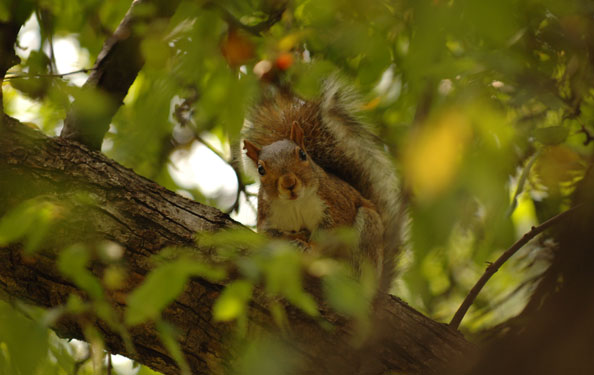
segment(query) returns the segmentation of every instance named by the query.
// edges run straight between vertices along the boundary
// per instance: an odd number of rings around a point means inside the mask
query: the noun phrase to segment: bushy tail
[[[335,142],[335,155],[342,159],[334,161],[332,169],[334,173],[351,184],[364,196],[375,204],[384,225],[384,254],[380,286],[380,290],[389,292],[395,273],[396,258],[402,245],[402,233],[405,222],[405,210],[402,206],[400,186],[392,161],[380,139],[374,135],[372,130],[357,114],[363,106],[351,89],[339,80],[333,78],[326,81],[320,104],[320,111],[323,121]]]

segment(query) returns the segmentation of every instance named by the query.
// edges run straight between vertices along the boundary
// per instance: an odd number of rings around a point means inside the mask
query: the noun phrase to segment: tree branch
[[[126,295],[143,281],[144,277],[151,269],[151,257],[166,246],[195,246],[193,238],[196,232],[212,231],[239,226],[226,215],[217,210],[183,198],[137,175],[100,154],[66,139],[49,139],[5,116],[0,128],[0,216],[20,202],[37,197],[47,197],[60,206],[62,224],[56,225],[49,240],[44,242],[44,248],[33,255],[24,255],[21,243],[0,247],[0,284],[6,295],[49,308],[64,305],[70,293],[85,296],[56,270],[55,258],[62,248],[72,243],[93,243],[108,240],[123,247],[128,278],[123,288],[108,292],[107,300],[113,301],[113,308],[121,317],[126,305]],[[325,329],[316,321],[289,307],[288,314],[291,330],[286,337],[301,360],[297,373],[320,374],[351,374],[360,373],[379,374],[391,370],[412,374],[437,373],[446,365],[456,360],[469,346],[459,333],[420,314],[395,297],[379,296],[375,306],[375,327],[373,335],[363,347],[354,347],[352,343],[352,325],[322,305],[321,319],[333,325],[333,330]],[[218,374],[222,372],[224,361],[236,355],[228,340],[233,330],[231,324],[214,323],[211,314],[213,303],[225,285],[196,278],[190,281],[183,294],[162,313],[163,318],[176,327],[180,333],[179,343],[194,374]],[[125,355],[166,374],[176,374],[180,370],[161,342],[155,324],[146,324],[130,328],[130,335],[136,351],[128,350],[121,337],[107,324],[96,316],[85,316],[85,321],[103,331],[106,348],[111,352]],[[261,292],[256,292],[249,311],[250,326],[254,332],[275,332],[275,323],[268,311],[268,303]],[[54,329],[63,337],[83,338],[81,320],[74,316],[63,316]],[[100,278],[103,269],[95,264],[90,270]],[[208,249],[196,249],[205,258],[210,257]],[[93,199],[75,199],[82,194]]]
[[[14,48],[18,33],[21,26],[21,22],[18,22],[9,20],[8,22],[0,22],[0,114],[4,114],[2,87],[2,83],[7,71],[13,66],[19,63],[19,60],[15,53]]]
[[[61,135],[65,138],[77,141],[95,150],[99,150],[111,119],[118,109],[144,63],[144,58],[140,49],[142,38],[138,31],[142,25],[149,24],[160,18],[168,18],[172,16],[180,0],[134,0],[128,12],[112,36],[107,40],[98,56],[97,60],[87,81],[84,86],[97,88],[107,96],[109,103],[101,115],[91,114],[78,101],[74,102],[65,120]],[[147,13],[149,5],[155,8],[153,12]]]
[[[505,262],[534,237],[540,233],[566,218],[568,216],[581,206],[575,206],[549,219],[538,226],[534,227],[508,249],[493,263],[489,264],[483,275],[481,277],[473,287],[456,312],[449,324],[452,328],[457,329],[465,315],[484,286],[488,281],[499,269]]]
[[[83,73],[88,73],[94,69],[86,69],[84,68],[64,73],[37,74],[10,74],[5,76],[5,81],[18,79],[37,78],[62,78],[66,76]]]

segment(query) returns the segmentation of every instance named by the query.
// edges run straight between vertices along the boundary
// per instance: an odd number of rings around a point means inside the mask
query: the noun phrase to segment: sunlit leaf
[[[460,113],[452,111],[440,115],[435,121],[425,125],[418,133],[412,135],[404,157],[406,179],[421,200],[431,200],[451,185],[461,163],[462,158],[472,133],[468,120]]]
[[[365,317],[369,313],[370,299],[368,295],[365,291],[362,284],[345,273],[335,273],[324,278],[324,290],[327,301],[335,310],[343,314],[360,319]]]
[[[568,182],[579,176],[579,172],[583,170],[582,161],[579,155],[568,147],[562,146],[551,146],[544,149],[537,159],[534,169],[535,172],[543,184],[554,191],[556,191],[560,188],[560,184],[564,182]]]
[[[299,254],[291,249],[287,248],[286,245],[281,245],[265,265],[265,271],[266,287],[271,293],[281,295],[286,298],[291,303],[301,309],[306,313],[312,316],[319,315],[316,303],[312,296],[304,291],[302,285],[302,269],[301,260]]]
[[[253,287],[254,287],[250,282],[243,280],[237,280],[227,285],[213,306],[213,316],[216,321],[229,321],[237,318],[243,315],[247,312],[247,304],[252,295]]]
[[[286,311],[282,303],[276,301],[272,301],[269,309],[276,325],[282,330],[287,330],[289,327],[289,323]]]

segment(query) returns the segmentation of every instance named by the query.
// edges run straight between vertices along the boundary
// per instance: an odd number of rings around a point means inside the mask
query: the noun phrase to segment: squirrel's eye
[[[301,160],[306,160],[306,156],[305,152],[301,149],[299,149],[299,156]]]
[[[265,176],[266,171],[264,167],[262,165],[258,165],[258,173],[263,176],[264,174]]]

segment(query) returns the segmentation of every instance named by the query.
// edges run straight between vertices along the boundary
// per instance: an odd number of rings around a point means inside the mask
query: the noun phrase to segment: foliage
[[[109,157],[173,190],[184,191],[196,199],[228,208],[221,198],[185,188],[171,176],[171,155],[210,134],[218,138],[224,149],[218,152],[224,159],[230,140],[237,136],[247,109],[257,99],[260,81],[269,79],[287,83],[304,98],[315,97],[322,79],[338,69],[364,96],[363,114],[389,148],[406,190],[411,193],[409,243],[401,259],[400,276],[394,292],[434,318],[448,320],[486,265],[532,226],[568,208],[570,195],[592,157],[594,133],[594,73],[591,57],[594,53],[594,8],[590,0],[506,0],[486,2],[467,0],[375,1],[301,0],[286,3],[267,0],[228,0],[215,2],[182,1],[172,19],[144,25],[142,48],[145,64],[111,124],[102,149]],[[11,69],[3,86],[5,111],[19,117],[26,102],[34,109],[25,118],[49,134],[57,134],[72,99],[82,100],[99,112],[103,98],[98,92],[77,86],[71,79],[45,76],[58,71],[51,45],[66,37],[88,56],[88,64],[78,68],[90,69],[107,37],[118,25],[128,8],[129,1],[11,0],[0,4],[0,20],[32,18],[40,25],[38,47],[20,44],[21,64]],[[263,283],[274,298],[283,298],[315,317],[317,310],[313,298],[302,290],[302,275],[322,270],[328,302],[337,310],[360,319],[365,314],[369,285],[355,283],[331,260],[305,257],[286,244],[263,241],[244,233],[226,234],[221,238],[198,239],[219,247],[218,254],[240,268],[241,279],[229,285],[215,305],[214,318],[223,321],[237,319],[239,331],[245,331],[245,314],[254,286]],[[150,319],[160,322],[164,338],[174,337],[173,329],[160,320],[160,311],[180,293],[189,276],[219,279],[224,271],[196,260],[177,258],[160,264],[128,300],[127,320],[119,323],[103,299],[104,283],[87,271],[89,245],[84,244],[65,249],[59,266],[66,276],[90,295],[89,303],[72,298],[65,310],[78,311],[94,308],[124,336],[127,326]],[[74,363],[68,345],[53,338],[38,319],[25,319],[3,303],[0,307],[0,363],[3,373],[71,373]],[[515,262],[508,263],[487,286],[466,321],[466,329],[479,330],[510,317],[522,308],[530,289],[516,289],[546,267],[545,239],[530,244]],[[37,251],[58,215],[50,202],[32,201],[14,209],[0,220],[0,245],[25,238],[27,251]],[[261,351],[284,349],[266,340],[246,349],[245,361],[238,364],[239,373],[278,373],[273,364],[267,369],[252,370]],[[279,326],[287,324],[282,304],[270,303]],[[172,288],[163,290],[162,279],[168,279]],[[284,9],[276,23],[267,21]],[[118,267],[112,275],[117,284]]]

